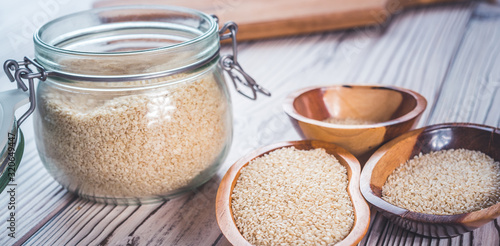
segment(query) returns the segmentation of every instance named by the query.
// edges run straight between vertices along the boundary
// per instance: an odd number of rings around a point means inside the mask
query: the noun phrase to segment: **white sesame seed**
[[[347,189],[348,181],[346,168],[340,164],[334,156],[328,154],[324,149],[300,150],[291,147],[289,148],[281,148],[254,160],[247,166],[242,169],[232,194],[232,208],[236,223],[243,236],[253,245],[332,245],[342,240],[349,234],[354,222],[353,207]],[[241,209],[250,207],[250,204],[258,204],[250,209]]]
[[[397,168],[388,178],[382,189],[382,198],[390,203],[415,212],[440,215],[448,215],[466,213],[486,208],[500,202],[500,164],[482,152],[463,149],[451,149],[423,154],[421,153]]]
[[[223,149],[230,133],[229,122],[227,117],[228,105],[214,77],[209,74],[184,82],[153,89],[116,96],[111,93],[91,95],[84,93],[70,93],[46,86],[40,104],[41,109],[38,145],[48,170],[61,184],[71,190],[90,197],[140,197],[161,196],[192,184],[190,182],[203,171],[213,167],[214,162]],[[135,85],[152,83],[140,81]],[[100,100],[88,100],[94,98]]]

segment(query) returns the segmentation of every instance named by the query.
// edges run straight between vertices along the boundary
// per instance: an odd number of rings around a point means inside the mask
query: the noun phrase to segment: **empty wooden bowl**
[[[382,187],[391,173],[398,167],[421,152],[425,154],[434,151],[461,148],[480,151],[490,156],[496,161],[500,161],[500,129],[481,125],[462,123],[449,123],[429,126],[409,132],[388,142],[375,152],[365,165],[361,175],[361,191],[366,200],[386,217],[399,226],[418,234],[433,237],[452,237],[475,229],[496,218],[500,215],[500,202],[485,209],[468,213],[453,215],[435,215],[413,212],[389,203],[382,199]]]
[[[254,159],[280,148],[292,146],[300,150],[307,150],[319,148],[325,149],[327,153],[334,155],[347,170],[349,183],[348,190],[353,206],[355,219],[353,227],[345,239],[336,245],[355,245],[360,242],[366,233],[369,225],[370,213],[368,205],[361,195],[359,188],[360,165],[356,158],[344,149],[334,144],[318,141],[305,141],[298,141],[286,142],[270,145],[257,150],[238,160],[227,172],[223,178],[218,189],[216,201],[216,211],[217,221],[222,232],[231,244],[236,245],[250,245],[240,233],[236,225],[232,210],[231,203],[233,190],[240,175],[241,169],[247,165]]]
[[[346,149],[357,157],[363,163],[372,152],[383,143],[410,130],[416,126],[420,117],[427,105],[425,98],[419,94],[410,90],[391,86],[343,85],[331,85],[333,86],[307,88],[291,93],[285,100],[283,107],[299,134],[305,139],[320,140],[337,144]],[[334,124],[322,122],[328,118],[345,119],[353,119],[373,123],[361,125]]]

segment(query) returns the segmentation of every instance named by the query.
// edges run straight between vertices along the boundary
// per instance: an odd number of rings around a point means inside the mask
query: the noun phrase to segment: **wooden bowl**
[[[252,152],[239,160],[229,169],[223,178],[219,186],[216,199],[216,213],[218,225],[228,241],[234,245],[250,245],[240,233],[236,225],[231,206],[231,196],[235,185],[240,175],[241,169],[254,159],[280,148],[293,146],[297,149],[304,150],[308,150],[318,148],[323,148],[328,153],[335,156],[343,166],[347,169],[349,182],[348,186],[348,190],[353,206],[355,218],[353,227],[345,239],[336,245],[355,245],[360,242],[366,233],[369,225],[370,215],[369,207],[361,195],[359,188],[360,165],[356,158],[344,149],[334,144],[318,141],[312,141],[304,140],[300,141],[285,142],[271,145],[264,147]]]
[[[283,106],[298,133],[305,139],[319,140],[334,143],[346,149],[353,154],[363,163],[381,144],[414,128],[427,105],[425,98],[419,94],[410,90],[391,86],[347,85],[331,85],[333,86],[307,88],[291,93],[285,100]],[[331,117],[342,119],[354,119],[373,122],[377,123],[362,125],[347,125],[327,123],[322,121]]]
[[[365,165],[361,175],[361,181],[360,185],[363,197],[386,217],[396,224],[408,230],[418,234],[433,237],[452,237],[475,229],[496,218],[500,215],[500,202],[488,208],[473,212],[454,215],[435,215],[413,212],[389,203],[382,199],[382,187],[385,183],[388,176],[399,166],[421,152],[425,154],[434,151],[461,148],[480,151],[490,156],[496,161],[500,161],[500,129],[481,125],[462,123],[449,123],[429,126],[409,132],[388,142],[375,152]]]

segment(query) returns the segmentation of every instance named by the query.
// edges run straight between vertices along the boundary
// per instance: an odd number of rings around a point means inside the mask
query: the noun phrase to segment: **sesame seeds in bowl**
[[[450,149],[432,152],[416,156],[394,170],[382,188],[382,198],[392,204],[415,212],[439,215],[450,215],[467,213],[477,211],[491,206],[500,202],[500,163],[489,156],[479,151],[463,149]]]
[[[363,164],[374,151],[384,143],[414,128],[417,124],[427,105],[426,99],[418,93],[408,89],[393,86],[373,85],[345,85],[318,86],[301,89],[293,92],[288,95],[283,104],[283,108],[296,130],[303,139],[319,140],[336,144],[344,148],[354,155]]]
[[[446,123],[424,127],[407,133],[390,141],[377,150],[367,162],[362,172],[360,185],[363,196],[371,204],[383,215],[396,224],[408,230],[421,235],[432,237],[452,237],[471,231],[495,219],[500,216],[499,182],[500,138],[500,130],[493,127],[468,123]]]
[[[252,153],[236,162],[226,174],[219,187],[216,206],[218,224],[226,237],[233,245],[289,245],[293,244],[308,245],[353,245],[360,241],[368,229],[369,219],[369,210],[365,201],[360,197],[358,173],[360,169],[359,164],[353,156],[343,149],[335,145],[318,141],[295,141],[267,146]]]

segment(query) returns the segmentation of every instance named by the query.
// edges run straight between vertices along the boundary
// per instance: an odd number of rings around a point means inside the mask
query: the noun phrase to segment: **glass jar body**
[[[51,80],[39,83],[37,101],[38,106],[35,116],[35,131],[38,150],[42,161],[49,172],[55,179],[70,191],[89,199],[102,202],[123,204],[152,202],[158,199],[163,199],[201,185],[213,176],[226,156],[232,137],[232,121],[230,101],[220,68],[215,63],[193,75],[181,75],[163,79],[167,82],[145,87],[135,87],[131,89],[102,89],[98,90],[72,85],[68,86]]]
[[[36,101],[37,107],[34,120],[37,148],[42,161],[49,173],[62,185],[70,191],[90,200],[112,204],[138,204],[160,201],[198,186],[209,180],[216,172],[226,157],[232,138],[231,102],[219,61],[219,38],[217,22],[210,16],[190,9],[156,6],[140,6],[90,10],[57,19],[46,24],[35,34],[35,60],[50,72],[46,80],[38,84]]]

